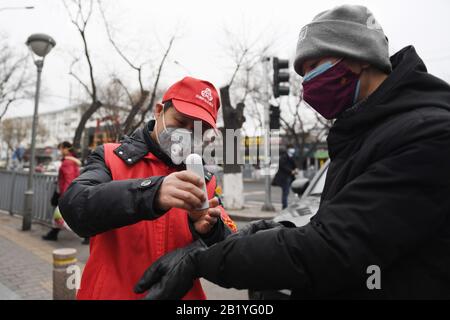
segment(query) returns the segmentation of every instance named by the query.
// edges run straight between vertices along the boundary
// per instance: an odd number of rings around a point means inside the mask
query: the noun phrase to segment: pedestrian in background
[[[273,180],[272,185],[281,187],[282,191],[282,209],[287,208],[288,204],[288,198],[290,191],[290,187],[298,171],[297,171],[295,159],[295,149],[292,145],[288,145],[286,151],[280,155],[279,166],[278,170]]]
[[[64,141],[58,145],[58,149],[62,158],[60,167],[58,171],[58,176],[56,188],[51,201],[53,206],[55,206],[54,217],[53,215],[54,226],[46,235],[42,236],[42,240],[53,241],[57,241],[59,232],[64,228],[68,229],[68,227],[65,223],[59,210],[58,202],[73,180],[79,176],[80,172],[81,161],[76,156],[73,150],[73,146],[70,142]],[[87,244],[89,240],[85,238],[82,244]]]

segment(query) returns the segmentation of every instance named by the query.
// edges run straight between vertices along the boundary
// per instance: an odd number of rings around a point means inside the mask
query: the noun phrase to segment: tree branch
[[[78,61],[74,61],[71,66],[71,70],[69,71],[69,75],[70,75],[78,81],[80,85],[84,88],[90,97],[94,100],[94,97],[87,84],[85,84],[73,71],[72,69],[73,65]]]
[[[153,87],[151,96],[149,104],[145,111],[141,114],[141,118],[137,124],[137,125],[133,127],[133,131],[134,130],[140,126],[141,126],[145,119],[146,114],[152,110],[154,104],[156,99],[156,95],[160,78],[163,68],[164,65],[168,55],[169,54],[174,42],[176,35],[173,35],[169,42],[169,44],[161,60],[155,80]]]
[[[131,61],[123,52],[119,47],[113,38],[112,35],[110,28],[105,15],[101,0],[98,0],[98,3],[105,27],[109,40],[112,45],[121,58],[133,69],[137,71],[138,75],[138,80],[141,93],[141,94],[144,92],[144,88],[142,80],[142,64],[138,66],[131,62]]]

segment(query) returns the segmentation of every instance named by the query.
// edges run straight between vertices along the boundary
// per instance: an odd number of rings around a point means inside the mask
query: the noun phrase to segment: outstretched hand
[[[183,298],[192,287],[195,279],[198,278],[197,271],[197,262],[196,255],[207,248],[203,241],[197,240],[188,246],[171,252],[165,255],[152,264],[145,272],[135,287],[134,292],[140,294],[149,291],[144,300],[177,300]]]

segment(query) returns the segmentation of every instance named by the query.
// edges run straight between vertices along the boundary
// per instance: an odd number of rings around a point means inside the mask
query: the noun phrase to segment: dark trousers
[[[288,198],[292,181],[291,179],[286,179],[281,187],[282,189],[282,209],[283,209],[287,208],[288,204]]]

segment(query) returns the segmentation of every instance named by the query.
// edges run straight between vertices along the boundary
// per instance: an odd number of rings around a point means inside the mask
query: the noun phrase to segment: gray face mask
[[[192,153],[192,149],[194,145],[193,137],[193,133],[189,130],[182,128],[177,128],[171,127],[167,128],[165,124],[164,111],[163,109],[163,130],[157,135],[157,139],[161,149],[169,156],[174,164],[177,165],[181,164],[186,159],[188,155]],[[155,128],[157,128],[157,124],[155,124]]]

